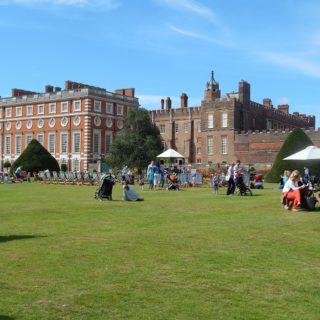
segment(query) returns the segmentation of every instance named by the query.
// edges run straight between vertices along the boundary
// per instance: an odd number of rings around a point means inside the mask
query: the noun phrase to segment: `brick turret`
[[[171,98],[169,97],[167,97],[166,102],[166,109],[169,110],[171,109],[172,105]]]
[[[211,79],[207,82],[206,87],[204,94],[204,99],[207,101],[214,100],[221,97],[221,93],[219,89],[219,84],[214,78],[214,73],[212,70],[211,75]]]
[[[182,93],[181,98],[181,108],[187,108],[188,106],[188,97],[186,93]]]

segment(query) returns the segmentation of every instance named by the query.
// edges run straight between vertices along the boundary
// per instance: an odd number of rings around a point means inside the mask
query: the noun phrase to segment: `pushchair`
[[[111,175],[113,174],[110,174],[102,176],[99,188],[96,191],[94,197],[96,199],[102,200],[106,199],[108,200],[112,200],[112,193],[113,185],[115,184],[116,180],[115,176]]]
[[[167,186],[166,190],[179,190],[179,181],[176,175],[174,174],[168,174],[167,176],[168,184],[168,188]]]
[[[250,178],[250,176],[239,173],[237,173],[236,180],[236,186],[238,193],[238,195],[243,196],[249,195],[252,196],[252,192],[249,186],[248,186]]]

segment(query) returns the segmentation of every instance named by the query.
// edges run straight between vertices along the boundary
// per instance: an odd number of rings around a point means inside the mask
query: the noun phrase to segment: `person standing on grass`
[[[154,190],[158,190],[160,188],[161,180],[161,172],[160,165],[158,162],[154,167]]]
[[[234,166],[233,171],[234,169],[234,183],[236,187],[240,182],[241,181],[237,181],[241,179],[241,174],[242,168],[240,166],[240,160],[237,160],[235,165]]]
[[[301,205],[301,195],[300,190],[304,189],[306,185],[301,185],[300,187],[298,183],[300,180],[300,174],[298,170],[294,170],[285,184],[283,190],[282,189],[282,194],[284,198],[290,201],[293,201],[292,211],[299,211],[298,207],[302,206]],[[291,208],[287,205],[285,205],[285,209],[289,210]]]
[[[144,175],[140,175],[139,182],[140,189],[143,191],[144,189],[145,180]]]
[[[154,182],[154,161],[151,161],[147,168],[147,178],[149,185],[149,190],[153,190]]]
[[[233,163],[231,164],[230,164],[228,168],[227,173],[226,179],[228,184],[227,189],[227,194],[228,196],[232,196],[233,195],[235,190],[234,175],[234,168],[235,164]]]
[[[211,185],[214,191],[214,194],[217,195],[218,195],[219,187],[220,179],[220,175],[217,173],[216,173],[212,175],[211,180]]]

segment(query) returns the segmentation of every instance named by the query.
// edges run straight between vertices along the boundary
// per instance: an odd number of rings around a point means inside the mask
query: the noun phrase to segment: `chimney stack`
[[[164,99],[161,99],[161,110],[164,110]]]
[[[170,97],[167,97],[166,102],[166,109],[169,110],[171,109],[171,101]]]
[[[280,105],[278,106],[278,110],[286,114],[289,114],[289,105],[287,104],[283,104],[285,105]]]
[[[268,108],[271,108],[272,106],[272,100],[269,98],[264,98],[263,101],[263,105]]]
[[[11,96],[14,97],[21,97],[19,96],[29,95],[36,94],[36,92],[24,90],[22,89],[13,88],[11,92],[12,92]]]
[[[54,91],[54,87],[50,85],[46,85],[45,88],[45,93],[52,93]]]
[[[187,108],[188,106],[188,97],[186,93],[182,93],[181,98],[181,108]]]

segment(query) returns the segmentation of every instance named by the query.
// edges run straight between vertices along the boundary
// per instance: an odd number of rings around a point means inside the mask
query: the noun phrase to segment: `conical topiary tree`
[[[308,166],[311,170],[312,174],[316,174],[319,169],[317,169],[317,163],[314,161],[288,160],[283,160],[284,158],[293,154],[313,144],[309,137],[305,133],[301,128],[295,128],[288,136],[277,155],[272,168],[270,172],[266,175],[265,180],[268,182],[278,182],[281,174],[283,174],[284,170],[299,170],[303,175],[303,167]]]
[[[26,149],[23,152],[16,160],[12,165],[10,171],[11,175],[19,166],[22,166],[22,169],[27,172],[37,172],[43,170],[49,169],[51,171],[59,171],[59,165],[56,159],[34,138],[28,145]]]

